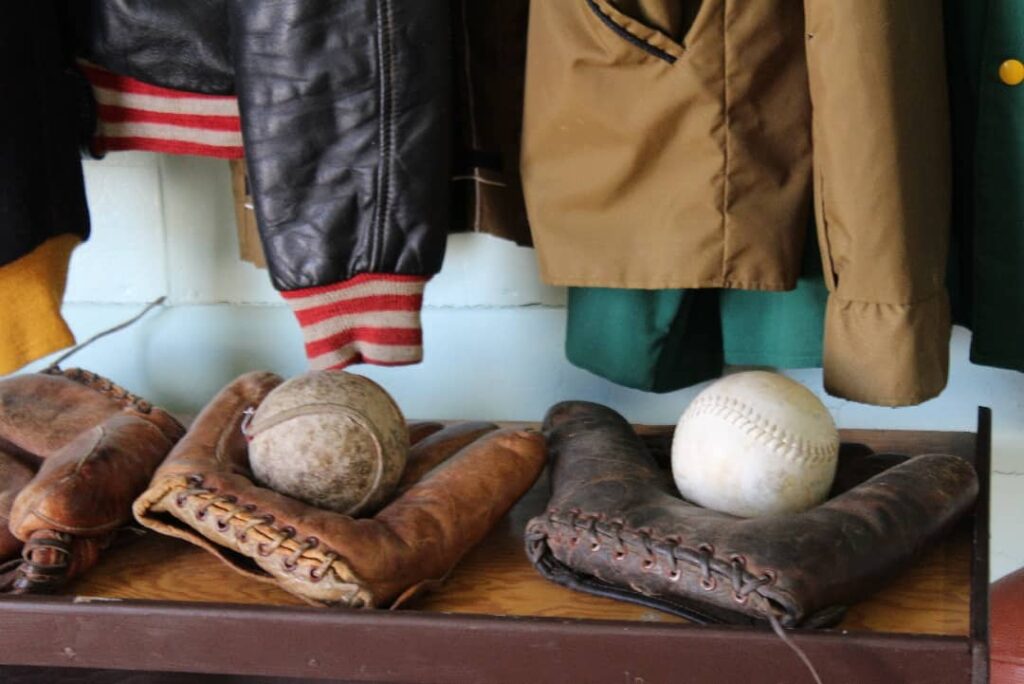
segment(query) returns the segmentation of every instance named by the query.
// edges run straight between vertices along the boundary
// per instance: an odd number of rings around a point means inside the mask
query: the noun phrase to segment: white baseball
[[[311,371],[288,380],[271,391],[258,406],[246,431],[249,438],[249,464],[257,483],[314,506],[350,515],[360,515],[377,509],[389,499],[400,479],[406,463],[409,445],[406,425],[399,407],[384,389],[368,378],[343,371]]]
[[[762,371],[751,371],[728,376],[712,384],[693,400],[678,422],[672,445],[672,470],[677,487],[685,499],[704,507],[744,517],[751,517],[806,510],[820,503],[826,498],[835,477],[839,443],[838,432],[829,411],[816,396],[801,384],[784,376]]]

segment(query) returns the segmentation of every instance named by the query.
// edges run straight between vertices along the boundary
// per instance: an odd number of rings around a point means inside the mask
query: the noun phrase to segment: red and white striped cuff
[[[378,365],[405,365],[422,361],[422,331],[420,325],[420,311],[427,278],[419,276],[380,274],[363,274],[339,283],[281,293],[294,312],[304,335],[306,351],[312,370],[340,369],[354,363],[363,362]]]
[[[79,67],[91,84],[97,105],[97,129],[93,142],[95,152],[101,154],[107,151],[136,150],[226,158],[242,158],[243,148],[237,99],[233,96],[221,96],[192,93],[154,86],[126,76],[119,75],[87,62],[79,61]]]

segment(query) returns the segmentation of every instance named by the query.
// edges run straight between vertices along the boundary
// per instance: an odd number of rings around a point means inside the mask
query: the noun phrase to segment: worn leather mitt
[[[55,368],[42,373],[13,376],[0,382],[0,561],[21,553],[21,559],[7,562],[0,571],[0,591],[15,593],[42,593],[54,590],[71,577],[82,573],[94,564],[100,552],[132,517],[131,502],[144,490],[156,468],[185,430],[171,415],[99,376],[79,369],[61,370]]]
[[[135,517],[142,525],[203,547],[246,576],[278,584],[291,593],[317,605],[357,607],[395,607],[444,578],[467,551],[480,541],[537,478],[545,463],[544,439],[536,432],[497,429],[492,423],[467,423],[446,427],[424,438],[434,427],[410,429],[410,457],[395,497],[371,518],[356,518],[312,506],[255,484],[248,464],[247,445],[242,430],[246,409],[257,406],[283,379],[271,373],[249,373],[227,386],[210,403],[155,475],[149,488],[134,504]]]
[[[574,589],[639,603],[701,622],[752,623],[776,620],[783,626],[823,627],[838,623],[848,605],[869,595],[971,508],[979,489],[975,471],[965,459],[946,455],[925,455],[903,460],[868,479],[861,458],[841,459],[836,481],[852,488],[803,513],[744,519],[698,507],[678,497],[669,471],[656,465],[644,444],[624,418],[607,407],[585,402],[565,402],[550,409],[542,428],[553,460],[552,495],[547,511],[529,521],[526,532],[527,555],[546,578]]]

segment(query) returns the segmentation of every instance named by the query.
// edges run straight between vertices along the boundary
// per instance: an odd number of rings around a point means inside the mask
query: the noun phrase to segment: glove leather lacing
[[[641,551],[645,557],[644,564],[645,569],[653,569],[657,564],[660,554],[667,562],[667,577],[674,582],[680,578],[679,561],[695,566],[701,573],[701,587],[709,591],[715,590],[719,578],[730,583],[734,598],[739,603],[745,603],[750,594],[774,582],[774,575],[768,571],[759,576],[748,571],[742,558],[736,555],[726,559],[715,557],[713,547],[704,544],[694,548],[684,547],[671,538],[657,539],[647,531],[627,529],[620,521],[607,521],[603,515],[587,515],[575,508],[563,515],[561,511],[554,509],[548,511],[547,519],[549,524],[569,527],[574,533],[569,545],[579,544],[581,532],[590,538],[590,550],[596,552],[605,544],[614,544],[615,552],[612,557],[614,561],[621,561],[630,553]],[[527,531],[527,540],[533,547],[547,539],[547,534],[535,528]],[[624,536],[624,532],[639,540],[640,549],[634,549],[636,542]]]
[[[734,601],[745,603],[750,594],[774,582],[774,575],[769,572],[756,576],[746,570],[744,559],[736,554],[727,559],[715,558],[713,546],[702,544],[695,549],[682,546],[672,539],[655,539],[647,530],[630,530],[617,520],[605,521],[604,515],[588,515],[572,508],[564,518],[558,509],[550,509],[547,516],[548,524],[569,527],[575,534],[569,541],[570,546],[579,545],[581,532],[591,537],[590,550],[597,552],[605,542],[616,544],[612,561],[622,561],[632,550],[630,540],[623,538],[623,531],[637,537],[645,557],[643,569],[653,569],[657,564],[659,552],[668,562],[667,578],[677,582],[681,576],[678,564],[680,560],[698,568],[701,574],[700,587],[709,591],[716,589],[718,576],[732,585]],[[769,612],[766,617],[775,634],[799,657],[817,684],[824,683],[806,654],[785,632],[776,614]],[[534,562],[544,553],[548,535],[542,528],[534,527],[525,531],[528,548]]]
[[[257,508],[254,504],[242,503],[233,495],[217,495],[215,489],[202,486],[202,476],[197,474],[189,477],[188,481],[190,486],[176,495],[174,501],[179,508],[185,508],[188,498],[199,497],[205,502],[195,512],[196,518],[204,519],[212,506],[227,504],[228,508],[216,522],[218,529],[224,531],[229,527],[229,523],[243,510],[254,516],[237,531],[235,536],[238,541],[245,542],[249,533],[256,527],[262,527],[264,532],[273,538],[272,542],[259,544],[256,551],[263,556],[270,556],[289,540],[297,538],[296,530],[290,526],[274,527],[275,517],[269,514],[257,514]],[[290,572],[298,566],[298,562],[304,553],[320,545],[320,540],[313,536],[306,536],[281,564]],[[334,563],[342,558],[339,554],[330,550],[325,550],[323,559],[317,567],[311,568],[308,574],[310,581],[315,583],[321,581]],[[362,600],[357,598],[355,592],[347,605],[355,608],[362,607]]]

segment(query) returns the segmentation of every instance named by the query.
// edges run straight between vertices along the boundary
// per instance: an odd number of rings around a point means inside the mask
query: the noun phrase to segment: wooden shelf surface
[[[526,559],[522,539],[526,522],[545,507],[549,492],[546,474],[487,538],[467,555],[442,587],[403,610],[507,616],[532,616],[676,623],[684,620],[655,610],[568,590],[543,579]],[[181,541],[150,533],[105,553],[98,566],[69,586],[66,593],[85,599],[131,599],[293,606],[307,605],[299,599],[274,586],[244,578],[201,549]],[[971,534],[970,524],[967,520],[871,599],[851,607],[840,629],[849,631],[960,636],[969,635]],[[876,452],[915,454],[935,452],[950,453],[970,458],[974,455],[974,433],[842,430],[843,442],[862,444]]]

